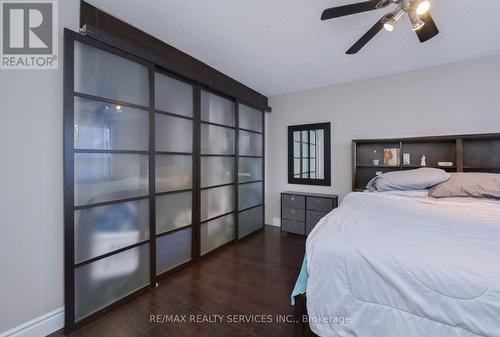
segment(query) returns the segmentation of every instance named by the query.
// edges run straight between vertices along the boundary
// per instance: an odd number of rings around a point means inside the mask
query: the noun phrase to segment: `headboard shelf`
[[[457,171],[457,166],[446,166],[430,165],[426,165],[426,167],[434,168],[438,168],[446,170],[453,170]],[[402,166],[403,169],[415,169],[423,167],[421,166],[413,165],[407,166]]]
[[[481,167],[475,166],[463,166],[464,170],[467,169],[477,169],[494,170],[500,170],[500,166],[485,166]]]
[[[376,165],[357,165],[357,167],[364,168],[377,168],[394,169],[398,169],[399,171],[400,167],[398,166],[394,166]]]
[[[353,177],[352,175],[353,190],[361,190],[365,188],[367,183],[379,172],[388,172],[396,170],[404,170],[420,168],[421,159],[424,154],[426,158],[426,167],[440,168],[450,172],[485,172],[500,173],[500,133],[490,133],[486,134],[450,135],[445,136],[380,139],[357,139],[352,141]],[[398,149],[399,157],[395,165],[384,165],[384,149]],[[410,165],[404,165],[403,156],[406,153],[410,155]],[[451,162],[452,166],[439,166],[438,162]],[[379,165],[374,165],[373,160],[379,160]]]

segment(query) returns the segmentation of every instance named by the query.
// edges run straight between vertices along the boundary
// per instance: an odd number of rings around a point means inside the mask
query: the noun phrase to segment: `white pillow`
[[[410,170],[396,171],[383,174],[374,178],[368,183],[367,188],[373,191],[377,191],[410,190],[417,190],[428,189],[444,182],[450,179],[450,174],[441,169],[429,168],[418,168],[420,169]]]

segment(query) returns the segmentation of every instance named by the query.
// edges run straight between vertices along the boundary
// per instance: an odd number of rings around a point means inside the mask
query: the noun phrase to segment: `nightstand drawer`
[[[307,198],[307,204],[306,208],[309,210],[313,210],[326,212],[330,212],[334,208],[333,199],[326,198],[308,197]]]
[[[303,196],[291,195],[287,194],[283,194],[282,197],[282,205],[283,207],[292,208],[300,208],[304,209],[305,207],[305,197]]]
[[[306,216],[306,224],[313,227],[326,215],[329,213],[322,212],[310,211],[308,209]]]
[[[282,229],[283,231],[298,234],[305,235],[305,226],[304,222],[282,219],[282,224],[281,222]]]
[[[287,208],[283,207],[282,212],[282,216],[284,219],[300,221],[305,221],[305,210],[303,209]]]

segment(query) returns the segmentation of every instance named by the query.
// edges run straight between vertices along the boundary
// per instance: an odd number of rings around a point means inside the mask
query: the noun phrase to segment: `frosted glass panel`
[[[148,185],[148,155],[126,154],[84,153],[76,153],[74,158],[75,200],[75,205],[81,205],[114,200],[145,195],[149,194]]]
[[[155,73],[155,108],[159,110],[191,117],[193,116],[193,87],[186,83],[158,73]]]
[[[156,233],[158,234],[191,224],[192,220],[192,192],[184,192],[182,193],[176,193],[164,195],[156,197]]]
[[[149,106],[149,81],[148,68],[143,65],[112,54],[91,46],[75,41],[74,58],[74,87],[77,92],[113,99],[145,106]]]
[[[185,152],[192,153],[193,126],[193,121],[166,115],[156,114],[155,133],[156,151],[181,152]]]
[[[235,134],[233,129],[211,125],[205,124],[201,124],[201,153],[204,154],[231,154],[231,155],[235,153]]]
[[[245,129],[261,132],[263,131],[262,122],[263,116],[263,112],[254,109],[240,103],[239,108],[239,127]]]
[[[234,102],[214,94],[209,93],[205,91],[202,91],[201,96],[201,120],[204,121],[232,126],[236,125],[235,124],[235,104]]]
[[[191,259],[191,242],[192,232],[191,228],[186,228],[173,233],[164,235],[156,239],[156,271],[158,275],[175,267]]]
[[[178,190],[189,189],[192,187],[192,155],[157,155],[155,163],[156,169],[156,193]]]
[[[234,186],[226,186],[204,190],[201,191],[201,221],[203,221],[235,210],[234,197]]]
[[[147,199],[109,205],[90,208],[75,211],[74,216],[75,226],[74,230],[75,244],[75,264],[140,242],[149,239],[149,203]]]
[[[239,154],[241,155],[258,156],[262,156],[262,135],[250,132],[239,130]]]
[[[77,321],[87,316],[149,284],[149,244],[145,244],[138,247],[128,250],[80,267],[75,269],[75,315]]]
[[[252,181],[262,180],[262,158],[250,158],[240,157],[238,163],[239,168],[238,172],[239,182],[243,182]]]
[[[238,199],[238,209],[243,209],[257,205],[262,204],[262,182],[254,183],[239,185]]]
[[[262,228],[264,224],[263,217],[263,211],[262,207],[256,207],[239,213],[238,217],[238,238],[241,238],[257,230]]]
[[[148,150],[148,126],[149,122],[148,111],[96,101],[75,97],[74,106],[74,148],[79,149],[120,150]]]
[[[201,157],[201,187],[205,187],[225,184],[234,182],[234,158],[228,157]]]
[[[205,254],[212,250],[221,246],[235,239],[235,232],[234,213],[226,216],[201,224],[201,255]]]

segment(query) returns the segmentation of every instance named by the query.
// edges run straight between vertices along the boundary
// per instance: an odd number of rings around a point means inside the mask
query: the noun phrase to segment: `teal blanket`
[[[307,285],[307,281],[309,276],[307,270],[307,260],[305,255],[304,257],[301,269],[297,280],[294,288],[291,295],[291,304],[295,306],[295,296],[306,293]]]

